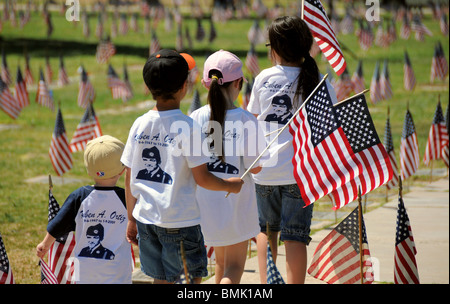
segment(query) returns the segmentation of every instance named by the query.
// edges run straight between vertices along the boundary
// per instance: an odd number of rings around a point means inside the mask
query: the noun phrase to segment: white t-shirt
[[[196,194],[201,214],[201,226],[205,241],[208,246],[225,246],[235,244],[250,239],[259,233],[258,215],[254,182],[250,173],[244,177],[244,184],[239,194],[230,194],[226,199],[225,192],[213,191],[198,187]],[[207,167],[211,173],[221,178],[241,177],[257,158],[262,150],[257,143],[258,135],[257,120],[252,114],[240,108],[227,110],[224,126],[224,145],[225,163],[221,162],[213,153]],[[191,117],[202,126],[202,131],[206,134],[209,128],[210,106],[206,105],[192,113]]]
[[[293,101],[297,84],[296,80],[300,71],[300,67],[292,67],[277,65],[264,70],[255,78],[249,103],[246,109],[250,112],[258,115],[258,121],[266,124],[264,129],[265,134],[272,132],[272,134],[266,137],[267,143],[271,142],[275,137],[278,132],[273,132],[274,131],[284,126],[298,109],[293,107]],[[287,185],[296,183],[293,173],[293,167],[292,160],[294,153],[292,142],[292,136],[287,127],[280,135],[276,141],[272,144],[268,150],[270,154],[270,159],[263,163],[263,169],[257,174],[253,175],[255,182],[262,185]],[[336,94],[330,83],[326,80],[327,86],[334,104],[337,102]],[[299,105],[303,101],[299,96]]]
[[[121,160],[123,164],[131,169],[131,184],[130,188],[133,196],[137,198],[137,202],[133,211],[133,216],[139,221],[146,224],[152,224],[166,228],[178,228],[196,225],[200,223],[200,213],[195,196],[196,184],[190,169],[209,162],[209,157],[201,152],[201,146],[203,135],[199,126],[189,117],[183,114],[180,109],[167,111],[157,111],[151,110],[137,119],[131,128],[129,135]]]

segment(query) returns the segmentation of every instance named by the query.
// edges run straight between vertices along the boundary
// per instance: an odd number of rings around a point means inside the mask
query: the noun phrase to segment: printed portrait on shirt
[[[290,97],[286,94],[284,95],[274,97],[271,102],[272,107],[271,114],[266,116],[265,121],[270,122],[276,122],[279,124],[285,125],[292,117],[293,113],[291,112],[292,108],[292,102]]]
[[[145,148],[142,152],[142,158],[145,168],[139,171],[136,177],[138,179],[146,180],[156,182],[167,184],[172,184],[172,177],[168,174],[160,167],[161,163],[161,158],[159,150],[155,146],[150,148]]]
[[[210,162],[207,163],[207,165],[208,171],[213,172],[217,172],[229,174],[239,174],[239,169],[234,166],[234,165],[224,162],[223,162],[217,157],[213,155],[213,156],[210,157]]]
[[[99,259],[112,260],[115,258],[115,254],[110,250],[104,247],[101,243],[104,237],[104,228],[101,224],[97,224],[89,227],[86,231],[86,240],[88,245],[82,249],[78,255],[80,257],[85,257]]]

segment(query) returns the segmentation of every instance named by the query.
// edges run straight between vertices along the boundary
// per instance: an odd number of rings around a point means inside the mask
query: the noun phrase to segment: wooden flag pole
[[[359,240],[360,268],[361,284],[365,283],[364,282],[363,273],[363,261],[362,234],[362,208],[361,199],[362,201],[361,192],[361,188],[359,185],[358,190],[358,207],[359,227]]]
[[[189,284],[191,283],[190,280],[187,267],[186,257],[184,247],[183,241],[182,240],[180,241],[181,255],[183,263],[184,271],[187,284]]]
[[[277,134],[272,140],[265,148],[255,160],[244,173],[241,177],[242,180],[250,171],[265,153],[278,138],[281,133],[287,128],[296,117],[306,104],[313,95],[326,79],[328,76],[328,74],[325,74],[321,80],[315,88],[290,119],[280,130]],[[229,196],[230,192],[228,192],[225,197]]]
[[[302,0],[301,3],[301,19],[304,20],[304,0]]]
[[[49,182],[49,190],[52,190],[53,186],[51,175],[49,174],[48,178]]]

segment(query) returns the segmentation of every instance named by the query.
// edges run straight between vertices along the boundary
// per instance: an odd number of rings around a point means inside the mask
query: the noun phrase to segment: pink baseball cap
[[[218,80],[219,84],[233,81],[237,79],[242,78],[246,81],[242,69],[243,65],[241,61],[237,56],[230,52],[223,50],[219,50],[211,55],[207,58],[204,64],[203,75],[203,81],[206,86],[209,87],[212,81],[210,73],[211,70],[217,70],[221,73],[223,77]]]

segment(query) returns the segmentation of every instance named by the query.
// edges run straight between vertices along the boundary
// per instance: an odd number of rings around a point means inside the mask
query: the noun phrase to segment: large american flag
[[[402,180],[406,180],[409,176],[413,175],[419,166],[419,152],[417,136],[412,116],[409,110],[407,110],[404,123],[401,142],[400,151],[400,159],[401,171]]]
[[[381,90],[380,80],[379,61],[377,61],[376,64],[373,76],[372,77],[370,87],[370,95],[372,103],[375,104],[379,103],[382,99]]]
[[[79,85],[79,92],[77,101],[79,106],[83,108],[87,108],[90,104],[94,102],[95,98],[95,91],[90,81],[89,80],[87,73],[83,67],[82,68],[81,73],[81,77]]]
[[[9,116],[13,119],[15,119],[19,116],[21,109],[18,104],[16,100],[10,91],[6,83],[1,79],[0,80],[0,108]]]
[[[397,186],[398,184],[398,167],[394,148],[391,129],[390,120],[389,115],[386,121],[384,139],[384,146],[389,156],[390,161],[393,171],[392,179],[386,183],[386,188],[389,190]]]
[[[394,278],[395,284],[419,284],[419,276],[415,256],[417,252],[415,245],[410,223],[402,197],[399,194],[399,200],[397,214],[396,241],[395,239]]]
[[[102,136],[102,133],[98,119],[95,114],[92,104],[86,108],[86,109],[84,114],[71,140],[70,145],[70,149],[72,153],[78,151],[83,151],[88,141],[98,137]]]
[[[15,283],[12,271],[3,241],[1,234],[0,235],[0,284],[15,284]]]
[[[361,187],[361,195],[364,195],[389,181],[392,177],[393,172],[389,157],[385,149],[378,136],[368,108],[367,103],[363,94],[352,97],[348,101],[335,105],[338,121],[342,126],[344,133],[348,140],[352,150],[362,167],[359,174],[352,180],[333,191],[331,194],[332,199],[335,205],[333,209],[338,209],[358,198],[358,188]]]
[[[71,152],[64,125],[62,114],[60,109],[58,109],[55,126],[49,150],[49,156],[55,171],[59,177],[63,175],[63,174],[71,169],[73,164]]]
[[[267,279],[267,284],[285,284],[281,274],[275,264],[272,255],[271,249],[269,243],[267,245],[267,259],[266,263]]]
[[[293,137],[294,155],[292,160],[294,167],[294,176],[300,189],[305,205],[309,205],[327,194],[353,180],[357,177],[363,168],[353,151],[341,125],[336,116],[326,84],[322,83],[313,93],[310,98],[296,116],[288,127]]]
[[[426,147],[423,162],[424,160],[425,165],[429,165],[430,161],[434,160],[441,159],[441,154],[442,150],[449,141],[449,136],[444,118],[443,113],[440,102],[438,102],[435,112],[432,124],[430,128]]]
[[[344,71],[346,67],[346,62],[337,39],[336,35],[333,30],[324,8],[319,0],[305,0],[303,9],[304,15],[304,20],[308,25],[317,43],[325,56],[333,68],[337,75],[341,75]]]
[[[365,228],[364,219],[362,219],[362,248],[360,248],[359,239],[359,223],[358,206],[318,244],[307,272],[312,276],[327,283],[352,284],[361,282],[360,254],[360,250],[363,250],[363,281],[366,285],[372,283],[374,278],[368,243]]]
[[[75,246],[75,238],[74,233],[72,231],[56,239],[52,246],[50,247],[48,255],[48,260],[49,268],[56,278],[58,283],[63,284],[68,284],[72,283],[73,267],[73,260],[71,261],[70,259],[73,254],[73,250]],[[51,189],[49,189],[48,221],[49,223],[56,216],[60,209],[60,207],[57,201],[54,197]]]
[[[18,67],[17,72],[16,82],[15,89],[15,97],[20,108],[23,108],[29,105],[29,97],[25,80],[24,80],[21,72],[20,67]]]
[[[53,112],[54,108],[53,95],[51,91],[47,86],[42,69],[40,69],[40,78],[36,95],[36,102],[41,105],[50,108]]]
[[[404,57],[404,61],[405,59],[404,66],[404,87],[407,91],[411,91],[415,88],[416,82],[416,80],[414,72],[412,68],[410,59],[408,54],[405,50]]]

